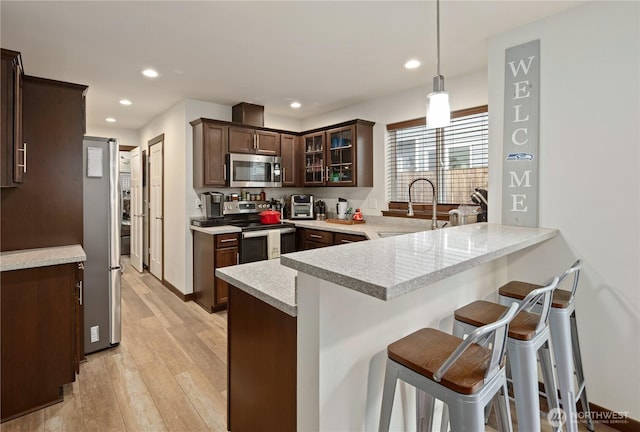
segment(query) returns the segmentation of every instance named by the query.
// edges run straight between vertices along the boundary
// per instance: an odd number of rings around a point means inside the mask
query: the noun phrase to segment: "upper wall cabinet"
[[[22,135],[22,81],[23,73],[20,53],[13,51],[1,49],[1,127],[0,131],[1,137],[0,160],[0,187],[12,187],[22,183],[27,169],[27,144],[23,142]]]
[[[193,188],[202,188],[214,186],[226,186],[226,174],[225,157],[228,150],[228,142],[229,126],[218,122],[202,119],[198,119],[191,122],[193,130]]]
[[[280,156],[280,134],[275,132],[232,126],[229,129],[229,152],[234,153],[240,153],[257,154],[275,156]]]
[[[316,131],[303,136],[304,150],[304,186],[316,185],[335,186],[350,186],[373,187],[373,127],[374,123],[362,120],[353,121],[327,128],[323,131]]]
[[[294,135],[285,134],[281,134],[281,146],[282,168],[282,187],[295,187],[300,186],[300,180],[299,169],[302,158],[300,150],[300,138]]]

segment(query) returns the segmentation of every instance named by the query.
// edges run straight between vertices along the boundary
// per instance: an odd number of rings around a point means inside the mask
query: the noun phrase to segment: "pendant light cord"
[[[440,73],[440,11],[439,13],[440,7],[440,0],[436,0],[437,8],[437,74],[439,77]]]

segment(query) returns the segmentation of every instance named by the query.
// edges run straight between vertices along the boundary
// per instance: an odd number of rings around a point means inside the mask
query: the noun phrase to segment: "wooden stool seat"
[[[432,380],[435,372],[441,367],[444,362],[462,342],[462,339],[432,328],[423,328],[395,342],[388,346],[388,354],[389,358]],[[491,356],[491,350],[474,344],[465,351],[461,357],[442,377],[440,384],[460,394],[473,394],[483,386],[484,379]],[[499,314],[494,321],[498,320]]]
[[[454,311],[454,316],[455,320],[471,325],[475,327],[480,327],[497,320],[505,311],[508,307],[498,304],[485,301],[476,301]],[[519,340],[530,341],[536,334],[536,327],[540,319],[539,315],[521,310],[515,317],[509,325],[508,337]]]
[[[523,300],[527,295],[531,291],[542,287],[542,285],[535,284],[519,281],[511,281],[499,288],[499,295],[519,300]],[[570,291],[556,289],[553,294],[552,301],[552,308],[567,308],[571,300],[572,294]]]

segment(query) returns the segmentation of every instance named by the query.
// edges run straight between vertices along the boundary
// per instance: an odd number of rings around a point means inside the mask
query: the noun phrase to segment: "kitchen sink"
[[[378,236],[381,238],[389,237],[407,234],[409,234],[412,232],[400,231],[402,232],[390,231],[383,231],[381,232],[377,232]]]

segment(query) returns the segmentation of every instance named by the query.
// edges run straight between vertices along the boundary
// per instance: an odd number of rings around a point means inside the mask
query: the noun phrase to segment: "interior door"
[[[150,272],[160,280],[163,280],[163,180],[163,142],[161,141],[150,146],[150,198],[149,202],[150,220]]]
[[[130,151],[131,183],[131,219],[130,242],[130,255],[131,265],[139,272],[143,272],[143,219],[144,213],[143,200],[142,162],[141,151],[139,147]]]

